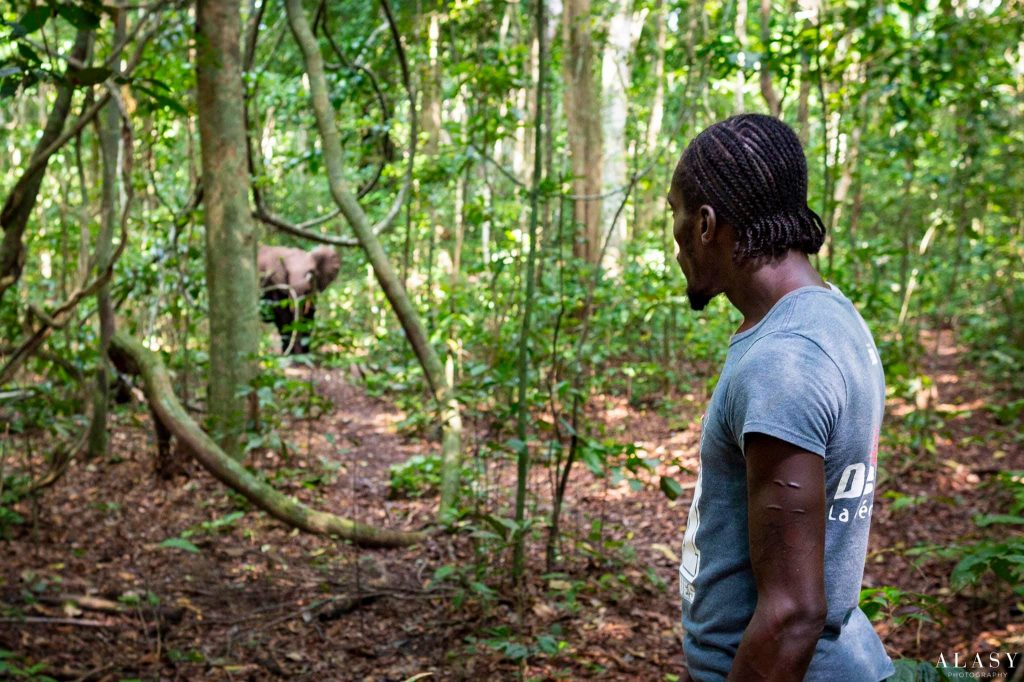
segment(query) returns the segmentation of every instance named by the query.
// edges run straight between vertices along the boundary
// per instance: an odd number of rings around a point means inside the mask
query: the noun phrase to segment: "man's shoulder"
[[[853,303],[838,289],[815,288],[803,291],[793,300],[791,308],[785,322],[784,328],[793,331],[805,331],[819,333],[833,328],[836,322],[845,322],[858,320],[859,315]]]
[[[826,340],[818,335],[806,333],[799,329],[774,329],[756,337],[737,359],[729,381],[731,392],[742,386],[758,385],[767,390],[778,390],[777,400],[781,402],[789,400],[808,389],[828,385],[834,386],[836,391],[845,392],[846,380],[841,366],[828,347]]]
[[[788,364],[787,369],[798,369],[801,364],[808,363],[813,365],[832,360],[826,344],[827,337],[814,328],[788,325],[783,328],[767,330],[751,339],[737,359],[737,368],[747,371],[767,368],[781,364]]]
[[[865,333],[870,334],[862,318],[853,303],[837,290],[817,289],[802,293],[792,303],[784,318],[770,330],[765,330],[763,337],[755,340],[755,344],[764,346],[764,341],[768,341],[770,346],[791,342],[798,337],[813,345],[838,364],[842,356],[862,347]]]

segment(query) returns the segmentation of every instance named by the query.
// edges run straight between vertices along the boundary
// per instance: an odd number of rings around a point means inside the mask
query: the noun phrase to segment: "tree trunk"
[[[843,211],[853,183],[854,177],[858,170],[861,140],[864,125],[863,120],[866,113],[863,106],[858,106],[857,111],[856,121],[846,143],[844,158],[842,160],[842,170],[833,194],[832,212],[827,226],[830,233],[835,233],[843,218]]]
[[[600,237],[596,248],[600,251],[607,240],[603,266],[612,275],[618,272],[627,237],[627,225],[624,211],[618,210],[624,199],[624,190],[627,180],[626,124],[628,113],[627,91],[631,82],[630,57],[638,36],[644,12],[634,17],[630,9],[631,3],[624,0],[616,0],[614,13],[608,26],[608,37],[602,60],[602,94],[601,121],[603,152],[602,181],[602,219]]]
[[[425,153],[432,155],[437,155],[442,132],[441,99],[441,79],[439,57],[440,31],[440,10],[434,9],[427,14],[427,33],[426,37],[428,58],[423,74],[422,83],[423,102],[422,107],[422,124],[425,135]]]
[[[737,43],[737,63],[736,82],[734,94],[734,114],[744,113],[745,109],[744,101],[746,56],[747,44],[747,30],[748,0],[736,0],[736,13],[734,27],[735,36]]]
[[[248,401],[242,394],[254,375],[259,339],[256,258],[257,233],[249,209],[249,180],[240,61],[240,18],[238,0],[198,0],[197,23],[197,91],[206,228],[206,270],[209,310],[210,360],[208,402],[211,429],[224,451],[236,459],[242,456],[242,436],[246,423]]]
[[[0,226],[4,232],[0,245],[0,302],[6,290],[15,284],[21,275],[25,260],[25,251],[22,240],[48,164],[48,155],[40,164],[36,163],[50,146],[60,137],[70,110],[73,94],[73,86],[69,79],[77,69],[69,65],[63,80],[57,82],[55,100],[46,120],[44,129],[28,162],[28,168],[35,168],[20,177],[7,197],[0,214]],[[78,63],[84,62],[91,48],[93,36],[92,29],[79,29],[69,56]]]
[[[656,29],[655,46],[655,62],[653,70],[654,90],[651,102],[651,111],[645,137],[645,150],[649,155],[654,152],[664,119],[665,75],[665,51],[667,34],[666,25],[666,12],[663,0],[656,0],[654,8]]]
[[[286,10],[291,30],[302,53],[310,84],[311,98],[319,132],[331,195],[355,233],[370,263],[377,280],[400,322],[422,368],[431,392],[441,408],[441,419],[444,431],[442,439],[442,478],[440,515],[445,519],[454,506],[458,490],[462,425],[459,407],[439,356],[429,341],[422,323],[410,299],[377,237],[365,213],[348,188],[344,177],[342,147],[328,96],[322,56],[303,9],[301,0],[286,0]]]
[[[802,144],[806,149],[810,140],[809,105],[809,98],[812,85],[812,71],[811,56],[805,45],[801,52],[800,82],[798,100],[798,133]],[[803,23],[803,31],[810,31],[819,20],[820,0],[797,0],[800,11],[805,13],[809,16]]]
[[[279,492],[227,454],[193,421],[174,394],[170,378],[159,357],[123,331],[116,331],[112,338],[110,348],[112,361],[125,373],[141,375],[147,400],[158,419],[192,454],[198,462],[219,480],[241,494],[256,506],[289,525],[310,533],[334,536],[367,547],[400,547],[423,541],[423,533],[381,530],[327,513],[312,509],[300,502]]]
[[[810,56],[802,53],[801,58],[800,81],[798,99],[797,125],[799,138],[803,147],[806,149],[810,140],[809,107],[809,98],[811,87],[811,71]]]
[[[655,31],[654,38],[654,92],[650,101],[650,118],[647,122],[647,129],[644,139],[644,151],[648,156],[656,153],[658,135],[662,134],[662,125],[665,120],[665,43],[668,36],[665,4],[663,0],[656,0],[653,7]],[[642,226],[649,228],[659,224],[656,217],[659,211],[664,213],[665,201],[665,189],[659,181],[653,181],[643,195],[643,199],[638,199],[639,218],[633,229]],[[672,249],[670,244],[668,256],[671,260]]]
[[[105,269],[111,257],[113,235],[115,226],[119,220],[120,192],[119,182],[122,154],[126,152],[121,144],[119,107],[115,101],[109,100],[98,116],[99,139],[102,163],[101,226],[96,245],[95,254],[98,269]],[[88,437],[87,456],[91,458],[105,454],[108,446],[107,417],[109,402],[109,377],[107,359],[110,340],[114,330],[114,311],[108,281],[99,290],[96,296],[100,328],[100,351],[98,355],[92,403],[93,408]],[[124,12],[115,8],[114,44],[123,39],[124,31]]]
[[[564,91],[564,108],[567,121],[567,134],[573,177],[573,192],[576,197],[573,208],[574,229],[573,254],[594,263],[601,252],[601,206],[602,150],[599,101],[594,76],[590,0],[567,0],[563,12],[563,37],[565,48],[563,63],[565,84]]]
[[[760,7],[760,35],[762,46],[762,54],[760,62],[760,86],[762,95],[772,116],[779,117],[781,113],[781,103],[772,83],[771,60],[771,52],[770,48],[771,38],[771,0],[761,0]]]

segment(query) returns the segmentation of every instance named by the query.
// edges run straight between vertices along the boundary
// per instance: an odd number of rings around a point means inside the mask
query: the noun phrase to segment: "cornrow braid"
[[[680,188],[684,202],[691,210],[707,203],[735,230],[737,238],[734,256],[737,262],[752,260],[776,260],[793,248],[808,254],[818,253],[824,241],[825,227],[821,219],[807,204],[807,164],[801,144],[793,130],[779,119],[761,114],[741,114],[715,124],[701,132],[690,142],[676,170],[673,181]]]

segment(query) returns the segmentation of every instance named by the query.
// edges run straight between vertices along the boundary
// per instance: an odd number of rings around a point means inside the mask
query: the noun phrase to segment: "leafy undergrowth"
[[[623,398],[601,397],[592,404],[610,439],[634,444],[632,453],[661,462],[619,483],[577,466],[564,517],[563,563],[546,574],[542,527],[529,544],[528,579],[518,592],[509,587],[500,518],[507,515],[515,463],[497,462],[478,472],[473,510],[453,534],[435,536],[420,546],[398,550],[367,550],[287,530],[189,463],[187,476],[163,482],[153,474],[153,445],[144,411],[118,415],[108,458],[75,465],[55,487],[12,506],[22,523],[7,520],[0,569],[0,671],[9,676],[64,679],[405,680],[427,672],[435,679],[605,679],[672,680],[682,665],[675,556],[695,481],[698,401],[670,418],[632,408]],[[882,460],[864,599],[892,656],[936,660],[940,652],[1020,650],[1024,645],[1020,597],[983,565],[977,580],[953,590],[949,576],[973,543],[1020,537],[1012,523],[978,523],[976,516],[1004,514],[1013,499],[993,481],[997,470],[1024,469],[1024,451],[998,413],[980,406],[982,387],[955,370],[956,356],[938,354],[932,412],[941,424],[921,430],[930,440],[912,443],[919,455]],[[329,511],[388,527],[418,529],[431,521],[437,497],[417,485],[431,480],[432,443],[401,438],[396,431],[403,414],[349,384],[341,370],[314,370],[315,389],[335,406],[305,420],[285,420],[287,448],[254,448],[249,460],[280,489]],[[889,451],[908,451],[905,403],[890,405]],[[539,467],[530,483],[536,500],[550,500],[548,473]],[[657,485],[663,475],[678,481],[682,493],[670,502]],[[391,465],[398,465],[396,497],[390,483]]]

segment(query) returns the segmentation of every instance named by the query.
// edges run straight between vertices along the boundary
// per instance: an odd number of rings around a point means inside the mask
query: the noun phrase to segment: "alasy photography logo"
[[[948,680],[1011,679],[1024,679],[1021,675],[1021,669],[1024,664],[1024,652],[994,651],[954,651],[940,653],[934,664]]]

